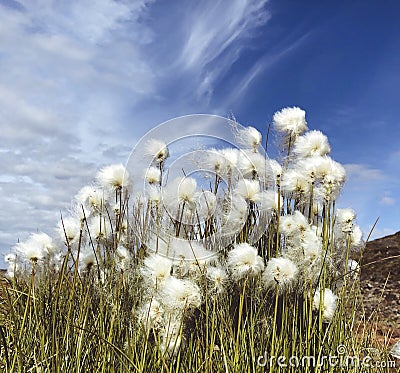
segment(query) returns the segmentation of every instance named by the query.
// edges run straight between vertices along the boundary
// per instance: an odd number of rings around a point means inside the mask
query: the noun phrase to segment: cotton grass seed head
[[[171,276],[166,279],[165,284],[162,290],[161,299],[162,303],[169,309],[177,309],[182,310],[192,308],[196,308],[200,307],[202,299],[200,288],[196,284],[189,280],[185,279],[179,279],[175,277]]]
[[[159,301],[154,298],[148,302],[142,305],[139,309],[137,313],[138,320],[144,327],[147,332],[152,328],[158,329],[162,326],[163,322],[164,310],[162,306]]]
[[[293,285],[297,275],[298,271],[296,264],[289,259],[283,257],[279,257],[270,259],[267,264],[265,270],[263,274],[263,281],[267,288],[277,288],[281,290],[289,289]]]
[[[286,134],[293,135],[300,135],[307,130],[307,123],[305,117],[305,111],[297,107],[287,107],[275,113],[273,117],[273,124],[276,131]]]
[[[209,282],[211,291],[217,293],[215,294],[220,294],[226,290],[226,286],[228,282],[228,275],[224,267],[220,266],[215,267],[209,266],[211,267],[207,267],[206,276],[206,277]]]
[[[152,166],[149,167],[149,168],[145,170],[145,180],[150,184],[159,184],[161,181],[161,172],[159,168]]]
[[[257,202],[259,201],[260,193],[260,184],[258,180],[240,179],[242,180],[239,180],[234,189],[234,193],[238,195],[244,199],[253,202]]]
[[[165,162],[165,161],[169,156],[169,150],[165,142],[155,139],[150,139],[146,144],[146,153],[152,157],[154,163],[159,164]]]
[[[308,132],[301,136],[297,138],[293,149],[293,153],[297,156],[302,158],[306,158],[311,157],[316,155],[323,156],[329,154],[331,149],[329,144],[328,139],[322,132],[313,130]]]
[[[332,320],[336,309],[337,303],[337,297],[329,288],[325,288],[323,292],[318,289],[316,291],[313,300],[313,308],[318,311],[321,310],[323,320],[328,322]]]
[[[236,244],[232,250],[228,252],[227,264],[232,276],[233,280],[240,280],[248,276],[252,277],[257,275],[263,271],[264,267],[264,263],[263,258],[259,256],[256,248],[252,246],[247,243],[242,243],[240,244]]]
[[[356,218],[356,214],[354,210],[349,208],[344,208],[346,209],[337,209],[336,216],[336,223],[340,230],[345,233],[346,232],[350,232],[353,230],[354,222]]]
[[[127,188],[129,185],[129,175],[125,168],[122,164],[116,164],[114,165],[106,166],[99,171],[96,177],[99,184],[107,190],[118,190],[123,188],[123,187]]]
[[[253,127],[249,126],[249,127],[244,128],[240,128],[239,127],[238,132],[236,137],[239,144],[243,145],[244,147],[248,149],[252,149],[252,151],[256,152],[262,141],[262,136],[260,132],[256,129]]]
[[[144,259],[144,265],[141,270],[142,275],[144,278],[144,280],[149,280],[155,285],[160,286],[164,285],[165,281],[171,276],[172,262],[169,258],[164,257],[158,254],[153,254]]]

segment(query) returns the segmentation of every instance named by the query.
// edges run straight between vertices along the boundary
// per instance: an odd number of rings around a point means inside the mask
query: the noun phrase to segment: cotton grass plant
[[[4,372],[264,372],[323,372],[384,372],[390,369],[350,364],[343,358],[367,355],[371,343],[368,333],[359,333],[356,314],[362,305],[358,277],[360,265],[355,259],[365,246],[352,209],[337,209],[335,203],[345,180],[345,169],[329,156],[330,146],[327,137],[318,131],[308,131],[305,112],[298,108],[285,108],[274,115],[273,126],[279,142],[280,160],[269,160],[262,148],[262,134],[252,127],[231,126],[237,138],[237,146],[203,149],[201,159],[194,160],[208,176],[208,189],[203,187],[199,176],[183,173],[174,179],[170,177],[169,158],[172,154],[167,144],[157,137],[146,140],[140,181],[131,176],[129,167],[111,165],[100,170],[93,184],[82,188],[76,195],[70,212],[62,215],[53,235],[34,233],[24,242],[18,243],[6,257],[8,280],[2,290],[1,307],[1,361]],[[145,186],[139,194],[131,188],[135,182]],[[341,357],[340,363],[329,364],[327,356]],[[389,359],[382,348],[379,357],[382,361]]]

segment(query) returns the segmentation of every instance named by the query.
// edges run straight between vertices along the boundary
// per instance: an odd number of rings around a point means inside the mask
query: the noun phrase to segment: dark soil
[[[367,317],[373,314],[378,313],[379,318],[378,329],[382,336],[387,335],[395,342],[400,339],[400,232],[389,236],[372,241],[367,244],[363,254],[361,270],[361,287],[364,300],[365,314]]]

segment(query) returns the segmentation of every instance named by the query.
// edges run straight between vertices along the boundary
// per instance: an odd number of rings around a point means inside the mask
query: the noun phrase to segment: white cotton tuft
[[[236,244],[232,250],[228,253],[227,264],[231,272],[233,280],[239,280],[247,276],[255,276],[262,272],[264,268],[264,263],[263,258],[259,256],[256,248],[252,246],[247,243],[243,243],[239,244]]]
[[[145,170],[145,180],[150,184],[159,184],[161,181],[161,172],[159,168],[152,166],[149,167],[149,168]]]
[[[238,195],[233,195],[231,199],[228,202],[225,207],[225,211],[223,216],[222,225],[222,230],[226,233],[231,233],[238,232],[243,226],[247,220],[249,211],[247,202],[244,198]]]
[[[334,315],[336,309],[337,301],[337,297],[329,288],[325,288],[323,292],[318,289],[316,291],[313,300],[313,308],[318,311],[321,310],[322,314],[323,321],[331,321]]]
[[[209,191],[202,191],[199,195],[198,197],[197,210],[198,213],[201,218],[208,218],[214,215],[216,210],[217,204],[217,199],[214,193],[213,193]]]
[[[259,200],[259,210],[262,211],[269,211],[267,212],[278,211],[283,208],[283,198],[277,192],[270,190],[266,191],[264,191],[260,193],[258,198]]]
[[[20,256],[33,262],[36,262],[55,253],[57,249],[53,243],[52,238],[45,233],[34,233],[29,236],[29,238],[24,242],[17,243],[14,247],[14,249]]]
[[[97,216],[99,217],[92,217],[89,223],[88,224],[89,228],[89,232],[92,239],[95,239],[99,241],[103,240],[108,239],[112,236],[113,230],[110,222],[109,219],[101,216]]]
[[[273,174],[269,160],[264,156],[257,152],[257,153],[252,152],[248,151],[241,151],[239,154],[239,158],[238,167],[241,172],[243,177],[253,178],[257,178],[261,181],[265,183],[269,182],[273,178]]]
[[[277,288],[280,290],[286,289],[291,287],[295,281],[298,270],[297,266],[290,259],[282,257],[270,259],[267,264],[265,270],[263,274],[263,281],[267,288]]]
[[[146,144],[146,149],[147,155],[150,155],[155,163],[158,164],[163,163],[169,156],[169,150],[165,142],[155,139],[150,139]]]
[[[238,143],[242,145],[247,149],[251,149],[256,152],[258,147],[261,145],[262,140],[262,136],[260,132],[256,129],[250,126],[245,128],[240,128],[238,129],[237,138]]]
[[[283,193],[288,194],[292,193],[304,196],[308,194],[311,189],[312,181],[310,177],[305,173],[297,169],[288,169],[283,175],[281,181],[281,189]]]
[[[260,199],[260,184],[258,180],[254,180],[242,179],[237,182],[233,192],[246,200],[253,202],[258,202]]]
[[[84,207],[88,207],[89,211],[85,210],[85,217],[87,218],[91,212],[103,212],[107,196],[104,190],[99,187],[89,186],[82,187],[75,197],[76,202],[77,201],[78,205],[76,210],[79,215],[83,214],[81,210],[82,206]],[[84,217],[84,216],[81,216],[81,220]]]
[[[99,184],[107,190],[117,190],[123,188],[127,188],[129,185],[129,175],[125,167],[121,164],[112,165],[102,168],[97,174],[96,178]]]
[[[315,156],[323,156],[329,154],[331,149],[329,144],[328,139],[322,132],[313,130],[308,132],[301,136],[296,139],[293,149],[293,153],[299,157],[304,158]]]
[[[273,117],[273,122],[275,130],[279,132],[291,135],[300,135],[307,130],[307,123],[305,117],[305,111],[297,107],[287,107],[275,113]]]
[[[140,307],[137,314],[138,320],[144,327],[147,332],[152,328],[159,329],[163,322],[164,310],[161,304],[157,300],[153,298],[151,301],[144,304]]]
[[[226,285],[228,281],[228,275],[224,267],[220,266],[216,267],[210,267],[212,266],[208,267],[207,268],[206,273],[206,277],[208,280],[211,286],[210,287],[212,292],[214,292],[218,294],[224,292],[226,288]]]
[[[95,254],[92,247],[87,247],[82,249],[79,255],[79,265],[80,271],[88,271],[94,266],[97,264]]]
[[[78,243],[80,235],[81,225],[81,220],[75,217],[71,216],[69,217],[64,218],[59,222],[57,227],[57,231],[59,236],[63,241],[67,240],[69,244],[73,244]]]
[[[336,212],[336,223],[339,228],[342,232],[350,232],[353,230],[354,222],[356,218],[356,214],[354,210],[350,208],[346,208],[344,209],[338,209]]]
[[[221,177],[225,175],[226,175],[227,165],[227,161],[224,155],[219,151],[215,149],[211,149],[206,152],[205,151],[204,157],[201,161],[201,167],[206,170],[214,172],[216,174]]]
[[[196,284],[189,280],[185,279],[179,279],[175,277],[171,276],[166,279],[162,292],[161,299],[163,304],[169,309],[176,309],[183,310],[189,308],[198,308],[201,304],[202,299],[201,294],[200,288]]]
[[[269,160],[270,167],[274,176],[275,180],[277,180],[281,178],[283,170],[282,171],[282,166],[276,160],[272,159]]]
[[[281,217],[280,222],[279,229],[281,233],[285,236],[290,238],[295,237],[307,230],[310,226],[308,222],[306,217],[300,212],[297,210],[291,215],[285,215]]]
[[[141,271],[142,275],[145,280],[150,280],[155,286],[163,285],[167,279],[171,276],[172,262],[169,258],[164,257],[158,254],[152,254],[144,260],[144,265]]]

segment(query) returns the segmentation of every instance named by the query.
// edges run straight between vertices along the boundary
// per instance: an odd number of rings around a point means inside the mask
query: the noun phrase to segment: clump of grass
[[[43,233],[31,235],[27,241],[17,244],[8,257],[8,284],[2,288],[0,321],[1,361],[5,372],[85,372],[241,372],[246,371],[303,372],[387,372],[390,368],[363,365],[362,357],[390,361],[383,347],[371,358],[369,349],[373,333],[357,323],[356,311],[362,306],[358,276],[359,264],[351,259],[364,245],[354,211],[336,209],[335,203],[345,179],[344,167],[329,157],[330,148],[327,138],[318,131],[308,131],[304,113],[300,108],[287,108],[274,115],[274,127],[281,138],[281,162],[267,159],[261,148],[262,136],[256,129],[235,126],[240,146],[208,150],[201,161],[203,170],[214,173],[209,189],[199,188],[197,179],[186,175],[168,180],[168,144],[153,138],[147,145],[150,161],[144,172],[145,190],[140,196],[132,195],[129,173],[122,165],[109,166],[99,172],[94,184],[83,188],[77,195],[70,216],[62,216],[53,238]]]

